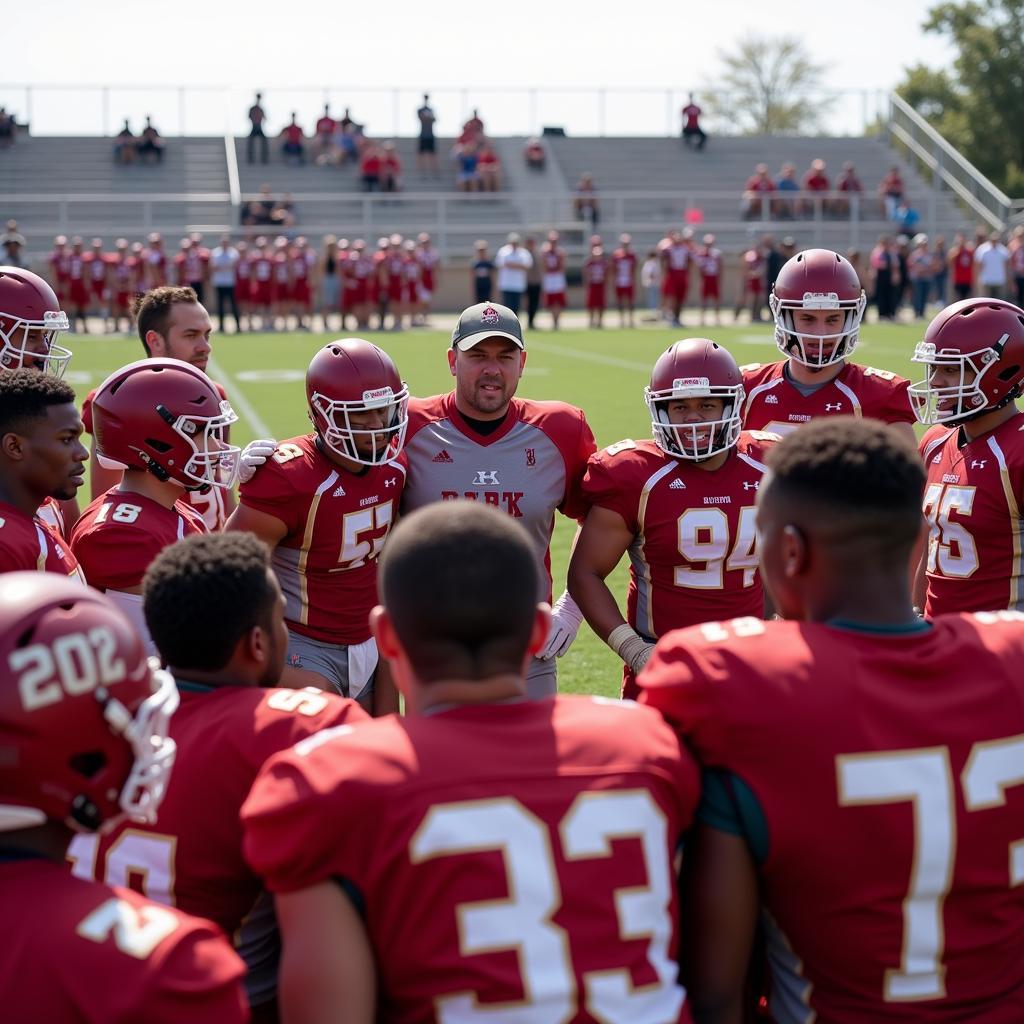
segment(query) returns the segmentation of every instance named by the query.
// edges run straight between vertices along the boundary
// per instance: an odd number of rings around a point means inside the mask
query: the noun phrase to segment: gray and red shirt
[[[589,456],[596,450],[595,440],[581,409],[562,402],[513,399],[504,423],[489,435],[478,434],[456,408],[454,393],[410,401],[408,433],[404,450],[410,464],[401,506],[404,513],[440,500],[477,500],[494,505],[520,521],[530,535],[542,573],[542,600],[550,600],[551,583],[549,546],[556,509],[571,518],[582,520],[588,508],[580,487]]]

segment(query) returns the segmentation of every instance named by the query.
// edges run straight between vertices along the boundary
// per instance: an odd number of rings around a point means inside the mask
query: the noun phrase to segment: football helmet
[[[18,830],[56,819],[77,830],[94,831],[127,815],[152,824],[167,784],[175,756],[175,742],[168,737],[168,725],[179,699],[173,677],[146,659],[142,644],[129,622],[104,595],[58,573],[14,572],[0,575],[0,831]]]
[[[660,448],[671,457],[700,461],[735,447],[741,430],[742,406],[745,395],[741,373],[734,359],[726,349],[709,339],[693,338],[676,342],[658,358],[653,369],[650,385],[644,389],[644,397],[652,418],[653,437]],[[722,419],[683,424],[670,422],[668,404],[673,400],[705,397],[720,398],[724,402]]]
[[[25,367],[34,368],[58,377],[62,376],[72,355],[70,350],[57,344],[57,339],[62,332],[69,330],[69,321],[50,285],[42,278],[28,270],[0,265],[0,367],[7,369]]]
[[[837,253],[826,249],[811,249],[796,254],[784,264],[772,289],[769,302],[775,323],[775,341],[782,353],[813,370],[843,362],[853,351],[859,338],[859,330],[866,307],[866,297],[857,273],[849,261]],[[795,329],[793,314],[794,310],[841,310],[844,314],[843,326],[836,334],[802,334]],[[808,342],[816,351],[816,355],[808,351]]]
[[[408,388],[390,357],[375,345],[358,337],[332,341],[314,355],[306,374],[306,388],[310,419],[323,442],[337,455],[362,465],[379,465],[394,459],[403,448],[408,424]],[[384,424],[378,428],[368,428],[352,423],[352,416],[375,410],[384,411]]]
[[[1006,301],[991,298],[977,297],[956,302],[944,308],[929,324],[923,340],[916,345],[912,361],[931,367],[956,367],[959,377],[958,383],[933,387],[931,372],[924,380],[909,386],[908,395],[914,412],[920,422],[927,424],[962,423],[1005,406],[1019,396],[1024,382],[1024,310]]]
[[[150,470],[160,480],[175,480],[189,490],[204,490],[214,486],[230,488],[237,478],[239,448],[226,443],[226,430],[238,418],[227,401],[222,399],[209,378],[200,370],[178,359],[148,358],[126,365],[111,375],[97,390],[92,405],[96,451],[104,466]]]

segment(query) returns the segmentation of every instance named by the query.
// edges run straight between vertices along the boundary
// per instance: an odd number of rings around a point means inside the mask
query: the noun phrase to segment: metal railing
[[[915,110],[895,92],[891,97],[889,124],[890,135],[905,147],[931,174],[933,186],[937,189],[948,188],[964,204],[993,228],[1002,229],[1010,219],[1013,202],[952,146]]]

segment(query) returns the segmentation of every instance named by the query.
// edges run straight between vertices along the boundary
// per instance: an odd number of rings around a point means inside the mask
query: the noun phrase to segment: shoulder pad
[[[741,373],[748,372],[752,372],[761,368],[765,364],[757,363],[748,363],[750,364],[745,364],[738,367]]]
[[[751,438],[758,441],[773,442],[777,442],[782,440],[782,436],[774,432],[763,430],[751,430],[747,432]]]
[[[872,376],[876,376],[889,381],[896,379],[897,375],[893,372],[869,366],[863,366],[864,377]]]
[[[629,439],[625,439],[608,446],[603,453],[609,456],[614,456],[624,451],[638,448],[634,440]]]

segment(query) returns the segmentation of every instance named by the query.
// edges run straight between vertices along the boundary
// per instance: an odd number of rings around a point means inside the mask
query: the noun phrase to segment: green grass
[[[600,447],[625,437],[650,437],[650,423],[642,392],[654,360],[674,339],[706,333],[729,348],[739,363],[772,361],[776,355],[770,324],[716,328],[646,328],[634,331],[566,329],[560,332],[538,331],[528,337],[529,360],[519,391],[521,397],[563,400],[583,407]],[[300,333],[296,334],[223,336],[214,340],[215,377],[225,383],[241,419],[233,437],[243,444],[257,435],[257,426],[245,414],[243,396],[274,437],[281,439],[308,430],[302,375],[310,357],[331,336]],[[452,388],[445,355],[449,336],[439,331],[412,331],[367,335],[391,354],[414,395],[429,395]],[[560,690],[617,696],[621,670],[618,659],[584,625],[572,649],[559,663]],[[81,396],[114,369],[141,356],[138,339],[79,336],[70,338],[75,355],[67,377]],[[856,360],[913,377],[909,358],[923,328],[907,324],[865,325]],[[556,597],[563,587],[573,524],[559,516],[551,548]],[[624,608],[626,581],[625,560],[608,582]],[[258,374],[285,370],[292,379],[258,380]]]

